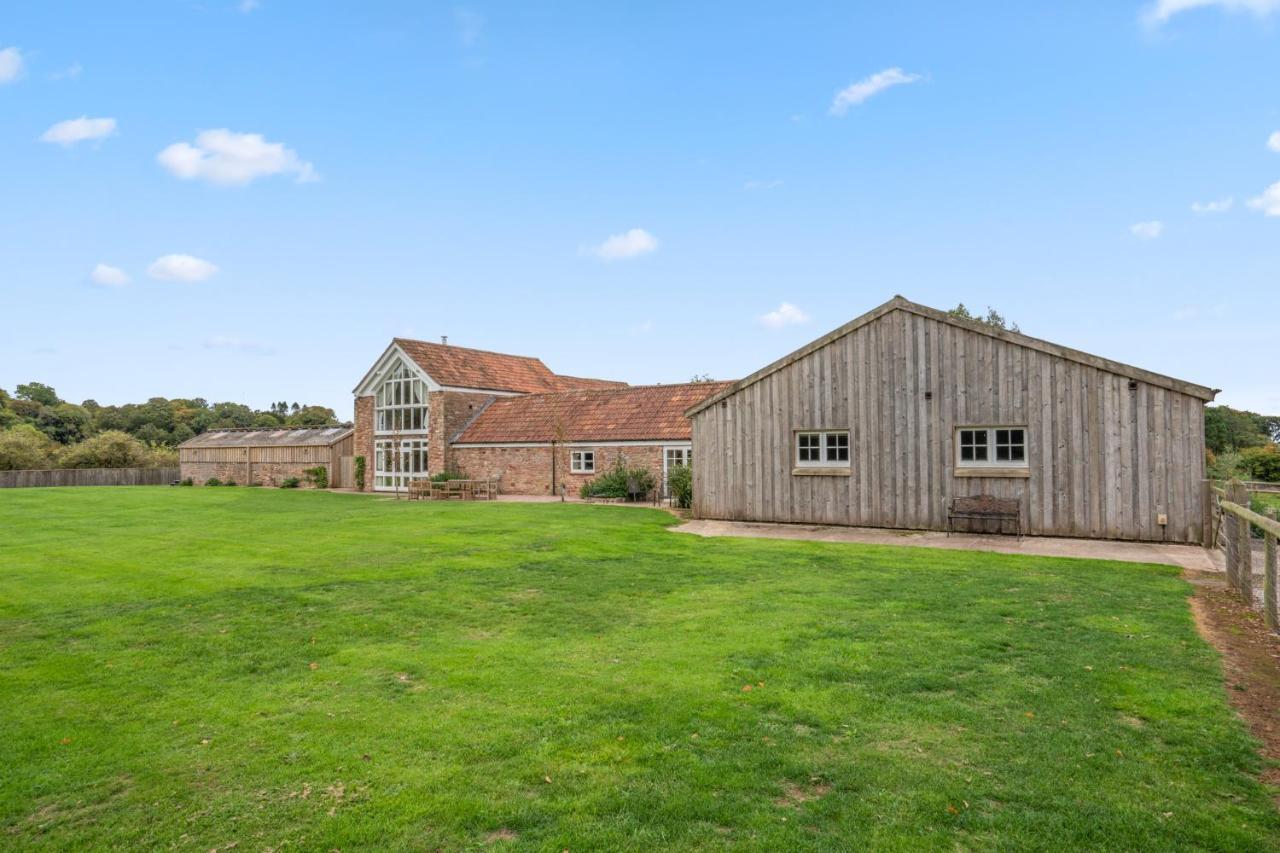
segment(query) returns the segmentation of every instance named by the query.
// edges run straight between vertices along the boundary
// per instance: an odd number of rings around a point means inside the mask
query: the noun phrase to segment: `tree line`
[[[62,400],[51,386],[37,382],[19,384],[12,395],[0,388],[0,471],[56,467],[159,467],[177,465],[176,445],[210,429],[240,427],[323,426],[340,422],[331,408],[280,401],[261,411],[233,401],[210,403],[203,398],[177,399],[154,397],[143,403],[104,406],[91,399],[78,404]]]

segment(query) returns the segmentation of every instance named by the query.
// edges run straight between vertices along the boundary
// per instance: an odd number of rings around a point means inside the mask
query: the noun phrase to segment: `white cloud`
[[[607,261],[632,258],[655,251],[658,247],[658,240],[644,229],[634,228],[620,234],[611,235],[600,245],[583,249],[581,253],[593,255]]]
[[[861,104],[873,96],[894,86],[913,83],[922,79],[921,75],[903,72],[901,68],[894,67],[880,71],[839,91],[836,95],[829,109],[829,116],[844,116],[849,107]]]
[[[782,186],[784,182],[780,179],[774,179],[772,180],[750,180],[744,183],[744,189],[748,191],[774,189]]]
[[[486,21],[484,17],[473,10],[462,7],[456,7],[453,11],[453,17],[459,40],[466,47],[473,47],[481,38]]]
[[[810,319],[809,315],[792,303],[782,302],[777,309],[762,315],[758,318],[760,323],[769,328],[778,328],[805,323]]]
[[[250,13],[258,9],[260,5],[259,0],[241,0],[238,6],[239,11],[246,14]]]
[[[0,84],[10,83],[15,81],[22,76],[24,68],[23,58],[20,50],[14,46],[0,50]]]
[[[1272,133],[1269,137],[1267,143],[1268,149],[1274,152],[1280,153],[1280,130],[1279,130]]]
[[[116,119],[107,117],[101,118],[90,118],[83,116],[79,118],[67,120],[54,124],[40,137],[41,141],[69,147],[83,141],[101,139],[115,134],[117,129]]]
[[[1249,207],[1262,211],[1267,217],[1280,216],[1280,182],[1276,182],[1267,188],[1260,196],[1249,201]]]
[[[1136,237],[1142,240],[1153,240],[1161,236],[1164,230],[1164,224],[1160,221],[1149,221],[1136,223],[1130,226],[1131,233]]]
[[[275,351],[271,347],[260,342],[229,336],[212,336],[204,341],[204,348],[209,349],[218,349],[237,350],[245,352],[261,354],[269,354]]]
[[[83,68],[79,62],[74,62],[73,64],[62,70],[52,72],[48,75],[50,80],[77,80],[81,75]]]
[[[185,254],[169,254],[156,259],[147,269],[148,276],[158,280],[192,283],[206,280],[218,272],[219,268],[209,261]]]
[[[116,287],[127,285],[131,280],[129,275],[121,269],[104,263],[98,263],[90,274],[90,278],[94,283],[105,286]]]
[[[1157,0],[1145,7],[1142,18],[1147,25],[1157,26],[1166,22],[1178,14],[1203,8],[1216,7],[1228,12],[1249,12],[1260,18],[1280,10],[1280,0]]]
[[[1206,202],[1192,202],[1191,209],[1194,213],[1201,214],[1215,214],[1227,212],[1232,208],[1235,200],[1231,197],[1227,197],[1222,199]]]
[[[261,134],[233,132],[224,128],[199,132],[194,145],[183,142],[172,144],[159,153],[157,159],[170,173],[184,180],[202,179],[214,184],[244,185],[260,177],[287,173],[294,174],[298,183],[319,180],[312,164],[301,160],[296,152],[281,143],[267,142]]]

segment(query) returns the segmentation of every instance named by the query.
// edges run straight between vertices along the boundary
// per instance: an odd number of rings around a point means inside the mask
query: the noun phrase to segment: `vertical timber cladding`
[[[1010,333],[993,333],[898,298],[833,334],[728,389],[693,411],[695,510],[698,517],[942,530],[953,497],[982,494],[1020,500],[1026,531],[1031,534],[1198,543],[1202,538],[1203,407],[1214,391]],[[967,425],[1026,426],[1029,477],[954,475],[955,428]],[[794,476],[792,432],[799,429],[849,429],[851,476]]]

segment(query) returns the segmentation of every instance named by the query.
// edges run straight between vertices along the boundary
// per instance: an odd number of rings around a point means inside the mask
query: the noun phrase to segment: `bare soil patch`
[[[1280,637],[1267,628],[1260,613],[1244,604],[1227,586],[1221,575],[1199,572],[1187,572],[1187,577],[1196,587],[1190,606],[1200,633],[1222,654],[1226,689],[1229,701],[1262,744],[1261,752],[1273,765],[1263,773],[1262,780],[1269,785],[1280,787]],[[1280,789],[1273,797],[1280,808]]]

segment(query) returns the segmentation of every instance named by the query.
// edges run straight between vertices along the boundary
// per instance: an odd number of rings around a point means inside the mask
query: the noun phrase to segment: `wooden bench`
[[[978,496],[959,497],[954,499],[948,512],[947,536],[951,535],[955,519],[970,520],[996,520],[999,524],[997,532],[1003,532],[1004,521],[1014,521],[1017,526],[1017,535],[1020,541],[1022,537],[1021,510],[1021,502],[1017,499],[998,498],[990,495],[976,495]]]

